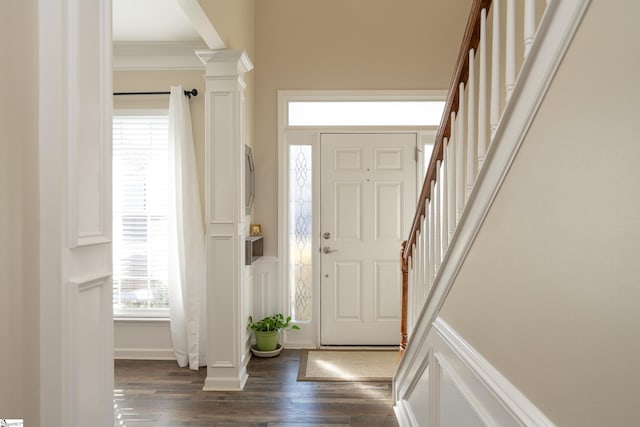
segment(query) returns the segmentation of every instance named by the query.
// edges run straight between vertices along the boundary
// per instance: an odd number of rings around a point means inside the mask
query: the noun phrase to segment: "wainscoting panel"
[[[410,362],[401,366],[394,378],[394,396],[396,413],[400,427],[479,426],[554,426],[552,422],[443,320],[438,317],[427,337],[420,342]]]
[[[279,290],[277,277],[278,273],[278,259],[274,257],[262,257],[251,266],[252,287],[253,291],[252,315],[254,319],[260,319],[264,317],[275,313],[281,311],[278,306],[279,296]]]
[[[209,312],[207,318],[209,323],[207,349],[207,366],[221,368],[235,368],[239,360],[237,344],[239,340],[236,329],[230,320],[237,314],[235,305],[238,305],[236,285],[239,281],[234,275],[234,271],[230,269],[216,269],[208,268],[208,282],[215,284],[207,288],[208,308]],[[234,256],[236,249],[233,235],[218,235],[209,237],[208,248],[208,266],[228,266],[239,262],[238,257]],[[232,305],[222,303],[227,301],[235,303]],[[232,343],[235,345],[224,345],[220,343]]]
[[[88,425],[96,425],[95,415],[102,413],[105,399],[111,396],[111,379],[105,377],[113,374],[104,366],[112,366],[113,361],[111,355],[112,342],[110,338],[113,332],[110,320],[111,314],[111,274],[105,274],[94,277],[69,281],[67,318],[69,335],[68,348],[69,356],[67,369],[69,376],[69,396],[71,400],[69,418],[69,425],[83,426]]]
[[[126,318],[126,319],[114,319],[114,358],[119,359],[160,360],[175,360],[175,355],[173,350],[169,319],[142,319]]]
[[[67,0],[67,48],[66,79],[68,163],[67,197],[68,213],[68,247],[73,247],[111,242],[111,102],[99,102],[111,99],[111,64],[110,1],[94,1]]]

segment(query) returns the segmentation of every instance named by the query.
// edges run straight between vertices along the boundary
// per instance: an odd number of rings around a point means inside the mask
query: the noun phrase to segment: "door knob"
[[[326,246],[322,248],[322,252],[325,254],[329,254],[329,253],[337,251],[337,249],[332,249],[328,246]]]

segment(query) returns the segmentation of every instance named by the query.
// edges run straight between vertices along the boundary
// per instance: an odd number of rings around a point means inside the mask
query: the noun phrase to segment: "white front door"
[[[415,155],[417,134],[322,134],[320,143],[321,155],[321,216],[320,220],[321,264],[321,345],[396,345],[400,339],[401,281],[399,258],[401,243],[408,232],[415,208],[416,192],[416,168]]]

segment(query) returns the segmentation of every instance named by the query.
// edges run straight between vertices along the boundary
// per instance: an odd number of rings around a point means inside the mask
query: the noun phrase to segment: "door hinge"
[[[423,151],[417,147],[415,147],[414,158],[415,161],[417,162],[419,159],[419,153]]]

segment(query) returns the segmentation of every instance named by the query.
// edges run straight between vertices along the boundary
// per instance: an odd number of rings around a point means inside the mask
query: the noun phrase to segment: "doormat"
[[[373,350],[369,351],[315,350],[301,350],[298,377],[298,381],[391,381],[400,360],[399,351],[383,351]]]

